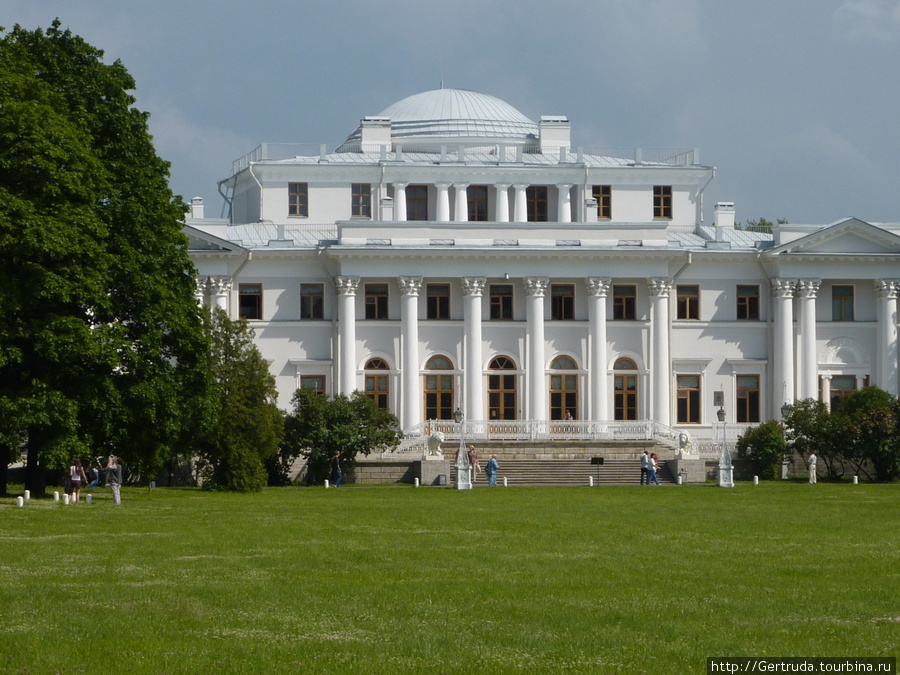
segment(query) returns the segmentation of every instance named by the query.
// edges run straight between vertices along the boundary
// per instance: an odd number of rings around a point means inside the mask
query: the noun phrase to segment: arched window
[[[562,420],[567,419],[567,412],[571,414],[574,419],[578,419],[578,373],[551,372],[550,379],[550,420]],[[552,371],[577,371],[577,365],[573,359],[567,356],[559,356],[553,360],[550,367]]]
[[[515,372],[497,372],[501,371],[516,371],[516,366],[513,360],[504,356],[500,356],[493,359],[489,365],[488,387],[489,401],[489,420],[517,420],[517,395],[516,384],[517,376]]]
[[[614,411],[614,420],[637,420],[637,402],[638,398],[637,379],[637,364],[630,358],[619,358],[614,365],[614,388],[615,392]]]
[[[453,419],[454,403],[454,377],[452,373],[426,372],[424,389],[425,401],[425,419],[430,420],[434,419],[449,420]],[[425,371],[440,371],[453,370],[453,363],[444,356],[433,356],[425,365]]]
[[[378,408],[384,410],[389,410],[390,404],[390,395],[389,385],[390,381],[389,366],[383,359],[377,358],[373,358],[366,363],[365,370],[365,393],[368,397],[372,398]]]

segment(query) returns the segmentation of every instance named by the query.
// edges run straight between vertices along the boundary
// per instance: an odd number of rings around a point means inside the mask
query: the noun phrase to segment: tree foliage
[[[73,456],[87,457],[112,446],[133,467],[149,470],[159,466],[173,447],[189,445],[192,432],[208,422],[206,347],[194,294],[194,272],[181,231],[184,206],[168,187],[169,165],[156,155],[147,126],[147,114],[134,109],[134,81],[121,63],[103,64],[103,53],[54,22],[48,30],[0,29],[0,316],[0,441],[14,447],[27,445],[28,483],[35,495],[43,492],[43,468],[65,467]]]
[[[809,398],[794,402],[785,420],[787,442],[793,450],[805,458],[813,451],[826,467],[827,476],[834,479],[840,478],[844,472],[843,460],[844,456],[843,430],[830,413],[824,402]]]
[[[897,399],[890,394],[876,387],[867,387],[850,393],[842,398],[834,414],[844,432],[842,437],[845,458],[857,472],[864,472],[868,462],[874,470],[876,480],[889,481],[896,479],[900,473],[900,439],[898,439],[898,408]]]
[[[402,438],[397,418],[388,411],[379,409],[373,400],[360,391],[356,391],[349,397],[338,395],[330,399],[309,389],[298,389],[292,400],[293,410],[286,418],[285,439],[283,444],[284,462],[301,456],[307,459],[307,481],[311,484],[320,483],[326,479],[330,472],[330,461],[336,451],[340,453],[342,464],[352,477],[356,456],[368,456],[372,451],[396,447]]]
[[[780,468],[787,449],[782,425],[775,421],[769,421],[758,426],[749,428],[737,441],[737,456],[746,461],[760,478],[769,480],[778,478],[780,474]]]
[[[275,379],[269,371],[269,366],[253,342],[254,334],[246,320],[232,321],[222,309],[217,309],[206,315],[205,330],[210,341],[209,368],[214,380],[217,397],[216,416],[217,422],[200,445],[202,457],[208,462],[209,470],[205,487],[243,492],[259,490],[267,484],[266,461],[277,453],[283,434],[283,417],[276,404],[277,392]]]

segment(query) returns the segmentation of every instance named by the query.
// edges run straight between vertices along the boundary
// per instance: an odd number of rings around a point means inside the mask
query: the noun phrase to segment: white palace
[[[736,229],[734,204],[717,203],[714,224],[702,223],[704,191],[716,173],[693,149],[617,150],[570,146],[570,120],[557,114],[534,121],[495,97],[456,88],[414,94],[369,117],[339,145],[264,144],[234,163],[231,176],[220,182],[227,218],[204,218],[202,200],[195,199],[185,229],[200,277],[200,302],[248,319],[277,380],[281,407],[287,409],[296,387],[310,387],[330,395],[361,390],[398,416],[409,436],[421,435],[430,420],[451,420],[459,408],[473,437],[539,438],[562,430],[596,438],[609,433],[676,439],[687,431],[694,440],[715,437],[720,407],[734,429],[780,417],[783,404],[812,396],[831,404],[846,392],[871,384],[898,394],[898,287],[900,276],[900,224],[869,223],[851,217],[828,225],[781,224],[764,233]],[[576,422],[560,425],[570,412]]]

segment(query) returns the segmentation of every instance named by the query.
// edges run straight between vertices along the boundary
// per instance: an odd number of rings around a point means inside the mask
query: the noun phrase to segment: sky
[[[573,146],[612,148],[699,148],[701,163],[716,167],[716,178],[705,191],[704,220],[711,222],[716,201],[735,201],[737,221],[784,218],[793,223],[826,224],[851,216],[871,222],[900,222],[900,0],[351,0],[77,0],[2,0],[0,27],[46,28],[55,19],[105,53],[105,61],[121,60],[136,81],[136,107],[148,112],[157,153],[171,164],[171,188],[186,199],[203,196],[208,217],[224,214],[216,183],[230,176],[232,162],[266,141],[337,145],[356,129],[362,116],[375,115],[406,96],[444,86],[472,90],[501,98],[535,121],[542,115],[566,115],[571,122]]]

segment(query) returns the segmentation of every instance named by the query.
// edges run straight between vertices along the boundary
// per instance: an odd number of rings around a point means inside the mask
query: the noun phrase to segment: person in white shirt
[[[814,452],[810,452],[810,455],[808,460],[809,478],[809,484],[816,484],[817,480],[817,471],[816,473],[817,458]]]
[[[649,485],[649,474],[650,458],[646,450],[645,450],[641,456],[640,460],[641,464],[641,475],[640,484],[643,485],[645,484]]]

